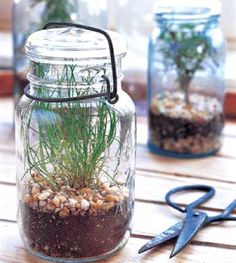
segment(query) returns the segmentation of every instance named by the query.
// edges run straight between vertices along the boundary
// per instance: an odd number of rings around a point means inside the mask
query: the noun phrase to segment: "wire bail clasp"
[[[112,72],[113,86],[113,90],[111,90],[111,85],[108,76],[104,75],[103,74],[102,78],[105,82],[107,87],[107,91],[99,93],[82,96],[66,98],[43,98],[35,96],[30,94],[30,87],[29,83],[25,88],[23,93],[29,98],[33,100],[44,102],[62,102],[71,101],[84,100],[99,97],[105,97],[110,104],[114,104],[118,101],[119,97],[117,93],[117,77],[116,64],[114,51],[113,44],[111,38],[107,32],[101,29],[89,26],[79,24],[63,22],[48,22],[41,30],[45,30],[52,27],[74,27],[82,29],[99,33],[103,35],[106,39],[108,43],[110,55]]]

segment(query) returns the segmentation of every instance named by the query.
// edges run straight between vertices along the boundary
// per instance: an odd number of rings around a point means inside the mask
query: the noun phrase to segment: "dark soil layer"
[[[174,118],[167,116],[163,114],[158,115],[154,114],[149,110],[149,124],[151,129],[156,135],[156,139],[160,140],[162,139],[173,138],[177,140],[181,138],[186,138],[190,136],[194,136],[198,134],[204,137],[210,136],[220,136],[224,125],[224,118],[223,114],[219,114],[210,120],[206,120],[192,121],[188,119],[180,118]]]
[[[92,215],[87,211],[84,215],[70,215],[66,218],[62,218],[57,214],[44,212],[31,208],[26,203],[21,203],[21,216],[21,229],[26,245],[34,251],[53,257],[66,258],[94,257],[110,251],[117,247],[124,237],[125,234],[129,227],[132,216],[132,212],[127,212],[123,205],[123,213],[116,207],[114,207],[102,214]]]
[[[220,137],[223,129],[224,123],[224,115],[221,113],[216,114],[214,117],[208,120],[198,119],[200,120],[192,120],[190,119],[177,117],[175,118],[167,116],[162,113],[157,115],[149,111],[149,126],[151,139],[151,143],[158,144],[158,147],[165,149],[163,142],[167,140],[167,139],[171,139],[177,142],[182,139],[195,138],[208,138],[213,140]],[[183,152],[187,153],[192,151],[186,148]]]

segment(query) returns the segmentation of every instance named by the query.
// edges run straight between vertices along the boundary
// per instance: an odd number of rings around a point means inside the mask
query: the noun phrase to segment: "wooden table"
[[[175,258],[169,259],[172,243],[152,251],[138,256],[137,251],[148,239],[180,220],[183,216],[166,205],[164,199],[165,193],[173,187],[190,184],[209,184],[215,187],[217,191],[215,197],[201,208],[209,213],[221,212],[236,196],[236,121],[227,121],[224,133],[224,144],[221,151],[214,157],[195,160],[178,160],[159,157],[149,153],[145,144],[147,139],[146,124],[146,119],[141,117],[138,121],[137,173],[136,180],[136,201],[132,236],[124,249],[116,255],[102,262],[123,263],[129,262],[156,263],[173,262],[178,263],[182,262],[221,263],[236,263],[236,222],[225,222],[218,225],[213,225],[202,230],[187,248]],[[16,208],[15,161],[14,153],[12,99],[0,99],[0,263],[6,262],[15,263],[35,263],[46,262],[28,254],[24,248],[20,239],[16,222]],[[185,204],[196,197],[196,193],[177,197],[178,203]]]

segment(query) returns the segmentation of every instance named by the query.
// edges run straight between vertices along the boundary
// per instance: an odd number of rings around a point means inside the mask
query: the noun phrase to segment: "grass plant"
[[[111,174],[106,168],[106,162],[111,158],[117,159],[120,150],[119,139],[116,133],[117,122],[118,120],[116,112],[110,108],[104,98],[83,101],[82,100],[56,103],[40,102],[33,101],[31,104],[31,110],[27,114],[22,134],[25,146],[26,165],[27,169],[25,175],[36,171],[48,184],[53,190],[58,190],[62,184],[78,189],[85,187],[92,187],[99,183],[102,175],[106,175],[110,181],[115,182],[115,178],[117,174],[117,164]],[[58,76],[57,87],[51,94],[57,93],[57,97],[63,97],[66,90],[66,96],[81,96],[92,92],[92,84],[94,80],[101,72],[93,68],[92,73],[88,68],[86,76],[81,77],[83,83],[85,84],[83,89],[78,88],[78,83],[75,76],[76,70],[76,66],[72,65],[66,65]],[[42,82],[45,78],[45,64],[36,63],[35,73]],[[47,87],[41,84],[37,91],[37,96],[48,96]],[[115,140],[118,146],[112,158],[109,154],[109,149]]]

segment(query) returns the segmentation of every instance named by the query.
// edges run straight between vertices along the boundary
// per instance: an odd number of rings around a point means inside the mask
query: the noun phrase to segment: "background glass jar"
[[[127,94],[121,90],[121,59],[125,55],[126,45],[120,35],[109,31],[114,47],[117,67],[119,100],[113,104],[109,103],[105,97],[95,97],[100,92],[106,92],[107,86],[103,76],[107,76],[110,81],[111,87],[115,87],[112,77],[111,63],[107,41],[103,35],[85,30],[72,27],[41,30],[29,36],[26,45],[26,52],[31,62],[28,78],[30,82],[30,94],[50,101],[39,101],[23,96],[16,110],[17,183],[18,189],[19,208],[18,219],[21,236],[27,249],[39,256],[61,262],[87,262],[106,257],[121,248],[127,241],[130,231],[130,223],[132,218],[134,201],[135,129],[135,111],[133,103]],[[71,100],[71,97],[93,95],[94,97],[81,100]],[[59,102],[52,101],[59,98]],[[66,98],[70,100],[62,101]]]
[[[223,108],[224,96],[224,72],[225,44],[224,39],[218,25],[220,14],[220,5],[218,1],[195,1],[190,2],[170,1],[158,1],[155,12],[157,25],[150,40],[149,49],[148,82],[149,117],[149,149],[159,154],[176,157],[184,157],[188,158],[206,156],[214,153],[220,148],[221,144],[222,132],[224,120]]]

